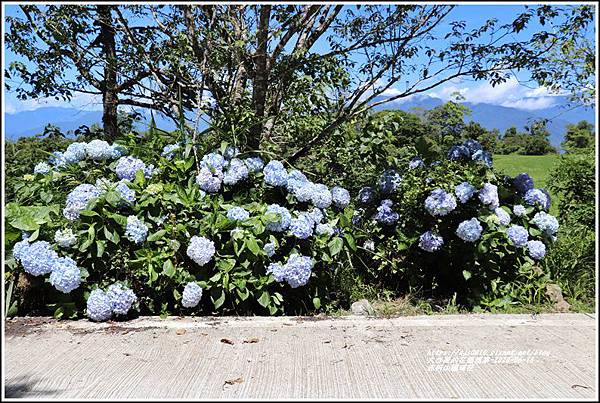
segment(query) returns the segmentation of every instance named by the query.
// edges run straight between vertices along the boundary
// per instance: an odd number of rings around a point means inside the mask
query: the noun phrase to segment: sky
[[[529,80],[529,71],[522,71],[508,81],[493,88],[486,81],[476,81],[461,79],[451,81],[430,90],[424,94],[447,100],[453,99],[454,93],[459,92],[467,102],[478,103],[486,103],[511,107],[528,110],[537,110],[552,106],[555,102],[557,94],[551,94],[545,88],[530,84],[524,85],[523,82]],[[447,21],[463,20],[467,23],[467,27],[477,27],[481,25],[489,18],[493,17],[498,19],[500,23],[512,21],[515,15],[524,10],[523,5],[458,5],[447,18]],[[101,99],[97,96],[86,94],[76,94],[70,102],[52,99],[40,99],[18,100],[14,92],[9,92],[4,89],[5,112],[12,113],[48,106],[63,107],[71,107],[83,110],[101,110]],[[16,60],[28,62],[5,48],[4,57],[5,66]],[[6,15],[22,15],[17,5],[6,5]],[[328,46],[323,39],[315,45],[315,51],[320,52],[327,51]],[[404,88],[392,87],[383,94],[391,96],[399,93]],[[436,28],[438,33],[447,32],[449,28],[448,22],[444,22]],[[526,36],[529,30],[515,36],[514,40]],[[530,29],[535,30],[543,27],[536,23],[531,25]],[[590,39],[594,39],[592,27],[589,34]],[[5,31],[8,26],[5,21]],[[406,101],[401,99],[398,103]]]

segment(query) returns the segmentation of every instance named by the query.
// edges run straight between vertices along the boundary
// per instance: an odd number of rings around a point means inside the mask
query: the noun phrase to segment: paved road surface
[[[140,318],[133,321],[96,324],[85,320],[73,322],[33,319],[10,320],[5,322],[5,397],[124,399],[131,398],[246,399],[327,398],[348,399],[389,398],[455,399],[468,398],[520,399],[566,398],[591,399],[598,396],[596,374],[595,315],[577,314],[542,315],[463,315],[421,316],[384,319],[349,317],[334,319],[294,318]]]

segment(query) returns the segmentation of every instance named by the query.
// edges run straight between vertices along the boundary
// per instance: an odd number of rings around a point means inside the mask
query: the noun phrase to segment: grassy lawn
[[[551,169],[558,160],[559,154],[549,154],[551,155],[537,156],[513,155],[493,155],[494,167],[496,170],[513,177],[520,173],[526,172],[532,177],[537,188],[547,188],[547,183]],[[556,209],[558,199],[551,191],[552,203],[550,211],[553,215],[559,213]]]

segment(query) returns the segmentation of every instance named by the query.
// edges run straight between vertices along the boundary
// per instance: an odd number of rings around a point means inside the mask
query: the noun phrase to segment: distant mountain
[[[550,120],[547,125],[550,135],[550,142],[558,148],[563,140],[567,125],[584,120],[595,123],[595,110],[581,107],[571,110],[567,109],[567,99],[562,97],[556,97],[556,102],[552,107],[536,110],[527,110],[502,106],[483,103],[477,103],[463,102],[471,111],[471,115],[465,118],[466,122],[473,121],[478,122],[489,130],[496,128],[502,133],[507,129],[514,126],[519,130],[524,130],[524,127],[536,119],[544,118]],[[441,99],[425,95],[420,95],[401,102],[394,101],[378,106],[377,110],[392,109],[411,111],[417,109],[428,110],[445,103]],[[379,96],[378,100],[384,99]]]
[[[563,139],[567,124],[576,123],[582,120],[587,120],[592,123],[595,121],[595,111],[591,109],[578,108],[570,111],[565,107],[567,103],[565,98],[556,97],[556,103],[550,107],[533,111],[483,103],[463,103],[473,111],[465,120],[478,122],[484,127],[490,130],[495,128],[503,132],[512,125],[521,130],[533,120],[541,118],[552,119],[547,126],[551,134],[550,140],[553,145],[558,147]],[[43,132],[44,125],[51,123],[59,127],[64,132],[75,129],[82,125],[89,125],[101,122],[101,111],[83,111],[71,108],[45,107],[31,111],[27,111],[11,114],[5,114],[6,135],[8,139],[15,139],[25,136],[30,136]],[[417,95],[401,102],[395,101],[381,105],[375,109],[398,109],[410,111],[416,108],[424,110],[428,110],[440,105],[445,101],[438,98],[425,95]],[[172,130],[176,128],[172,121],[155,114],[155,119],[158,127],[165,130]],[[144,110],[145,121],[140,124],[138,129],[143,130],[149,121],[150,113]],[[378,96],[375,101],[384,99]],[[207,124],[203,124],[201,129],[205,128]]]
[[[101,124],[102,118],[102,111],[84,111],[72,108],[50,107],[43,107],[30,111],[25,111],[12,114],[8,113],[5,114],[5,133],[7,139],[14,140],[22,137],[31,136],[42,133],[46,125],[51,123],[59,127],[62,132],[72,131],[83,125],[91,126],[93,123]],[[175,126],[172,121],[155,114],[155,120],[158,127],[164,130],[173,130]],[[140,123],[137,128],[143,130],[149,122],[150,118],[150,113],[144,113],[145,120]]]

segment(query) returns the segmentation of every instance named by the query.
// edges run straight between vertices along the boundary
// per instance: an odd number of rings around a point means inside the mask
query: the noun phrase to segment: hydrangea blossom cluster
[[[94,321],[104,321],[110,319],[113,314],[120,315],[126,315],[133,304],[137,301],[137,297],[132,290],[120,284],[116,283],[109,287],[107,292],[99,288],[92,291],[87,300],[87,314],[90,319]]]
[[[40,162],[34,166],[34,174],[46,174],[50,172],[51,171],[51,167],[46,163],[44,162]]]
[[[249,218],[249,212],[243,208],[241,207],[237,206],[232,208],[227,211],[227,218],[232,221],[243,221]]]
[[[192,236],[189,244],[187,250],[187,255],[195,262],[199,265],[202,266],[206,265],[211,260],[215,253],[215,249],[214,242],[204,237]]]
[[[65,166],[67,162],[66,161],[64,157],[64,153],[59,151],[54,151],[50,157],[49,156],[48,162],[56,168],[59,168]]]
[[[424,161],[419,157],[417,156],[415,157],[413,157],[409,163],[409,169],[414,169],[424,167],[425,165]]]
[[[81,279],[81,272],[75,261],[68,257],[59,257],[54,262],[53,268],[49,278],[50,283],[59,291],[65,293],[69,293],[79,287]]]
[[[479,198],[482,203],[487,206],[492,210],[496,209],[499,205],[499,200],[497,186],[490,183],[485,183],[483,187],[479,192]]]
[[[264,165],[264,163],[260,157],[249,157],[244,160],[244,161],[249,171],[250,172],[254,173],[259,172],[263,169]]]
[[[534,188],[534,182],[532,178],[526,173],[522,173],[518,175],[513,179],[513,184],[517,191],[519,195],[523,196],[530,190]]]
[[[176,144],[169,144],[165,146],[164,147],[162,152],[161,155],[162,156],[168,159],[172,159],[176,151],[180,148],[180,144],[178,143],[174,143]]]
[[[201,168],[207,168],[213,170],[221,170],[225,167],[226,163],[225,158],[221,155],[215,152],[204,155],[200,162]]]
[[[111,145],[107,142],[102,140],[95,139],[85,144],[86,155],[90,158],[95,161],[102,161],[111,159],[115,159],[120,157],[124,154],[125,150],[121,147],[115,144]]]
[[[224,151],[223,154],[224,158],[227,160],[231,160],[235,157],[240,153],[238,148],[233,146],[227,146]]]
[[[457,205],[456,200],[453,195],[448,193],[442,189],[438,188],[438,189],[433,190],[424,202],[426,210],[433,216],[444,216],[446,215],[455,209]]]
[[[333,235],[334,233],[334,229],[330,224],[326,223],[321,223],[316,225],[315,231],[317,235],[325,235],[329,237]]]
[[[480,143],[473,139],[469,139],[461,144],[452,146],[448,153],[448,159],[452,161],[468,160],[477,161],[483,161],[488,167],[492,167],[492,157],[490,153],[484,150]]]
[[[100,196],[102,192],[96,186],[89,184],[80,184],[68,194],[66,201],[66,205],[63,210],[63,214],[67,219],[72,221],[79,218],[80,212],[85,209],[91,200]]]
[[[60,229],[55,232],[54,239],[59,246],[63,248],[69,248],[76,244],[77,240],[77,237],[69,227],[68,229],[62,230]]]
[[[524,206],[519,204],[513,206],[513,213],[518,217],[524,216],[526,214],[526,210]]]
[[[331,189],[332,201],[335,206],[340,208],[344,208],[348,206],[350,202],[350,193],[345,189],[341,187],[337,186]]]
[[[119,315],[126,315],[132,306],[137,300],[135,293],[130,289],[121,284],[117,283],[110,286],[109,287],[106,293],[111,302],[112,313]]]
[[[385,170],[379,180],[380,189],[382,193],[387,194],[395,192],[401,184],[402,180],[401,176],[393,169]]]
[[[220,190],[223,179],[223,172],[219,169],[211,169],[205,166],[200,169],[200,173],[196,177],[196,182],[202,190],[211,193],[215,193]]]
[[[234,185],[248,177],[249,173],[248,167],[246,165],[242,160],[235,158],[229,162],[228,167],[223,176],[223,183],[227,185]]]
[[[332,194],[326,185],[322,184],[315,184],[310,188],[312,189],[311,200],[312,204],[316,207],[323,209],[325,209],[329,207],[333,201],[333,197]]]
[[[276,214],[276,221],[271,221],[266,224],[266,229],[275,232],[282,232],[288,229],[290,225],[291,221],[291,214],[288,209],[277,204],[272,204],[267,207],[265,214]]]
[[[133,190],[128,187],[127,183],[120,181],[116,186],[116,188],[115,188],[122,198],[125,201],[132,204],[134,203],[136,199],[136,195],[134,190]]]
[[[203,291],[201,287],[195,282],[188,282],[185,287],[182,296],[182,306],[186,308],[191,308],[196,307],[199,303],[201,299]]]
[[[66,162],[70,164],[76,163],[85,159],[87,154],[86,149],[86,143],[74,142],[69,145],[66,150],[63,156]],[[114,146],[113,149],[114,152]]]
[[[494,210],[495,215],[499,218],[498,219],[500,224],[504,226],[508,225],[510,223],[511,219],[509,214],[503,209],[499,207]]]
[[[272,274],[275,281],[280,282],[286,281],[293,289],[307,284],[310,278],[312,271],[313,263],[311,258],[306,256],[295,254],[291,254],[284,266],[279,263],[273,263],[269,265],[267,272]]]
[[[512,225],[507,229],[506,233],[511,242],[517,247],[524,247],[527,243],[529,235],[528,230],[523,227],[519,225]]]
[[[474,242],[480,238],[483,229],[479,222],[478,218],[472,218],[472,219],[461,222],[458,227],[456,231],[457,236],[463,240],[469,242]]]
[[[531,257],[536,260],[539,260],[544,258],[546,253],[546,247],[544,243],[540,241],[537,240],[527,241],[527,246],[528,252]]]
[[[305,214],[301,214],[296,217],[291,219],[290,224],[290,233],[297,238],[302,239],[306,239],[313,235],[314,224],[311,218]]]
[[[374,189],[370,187],[364,187],[359,190],[359,192],[357,198],[357,200],[360,204],[365,205],[370,203],[374,200],[375,194]]]
[[[428,252],[434,252],[439,250],[443,246],[444,242],[443,238],[439,235],[431,231],[427,231],[420,236],[419,241],[419,247],[424,250]]]
[[[456,186],[455,189],[455,195],[456,195],[462,204],[466,203],[477,191],[475,187],[473,186],[468,182],[462,182],[462,183]]]
[[[264,179],[267,184],[274,186],[286,186],[287,183],[288,173],[287,171],[281,162],[277,160],[272,160],[263,168]]]
[[[539,189],[535,188],[533,189],[529,189],[525,194],[523,198],[526,203],[533,206],[537,204],[541,206],[543,209],[548,210],[550,207],[551,202],[549,194],[543,189]]]
[[[134,181],[137,171],[141,170],[146,178],[151,176],[154,168],[152,165],[148,166],[141,160],[137,158],[130,156],[126,156],[119,159],[115,168],[116,173],[119,179],[125,179],[130,181]]]
[[[266,243],[263,247],[264,252],[266,253],[268,257],[272,257],[275,254],[276,250],[276,246],[274,242],[268,242],[270,243]]]
[[[377,212],[374,217],[377,221],[383,224],[388,225],[392,225],[397,222],[399,218],[399,214],[392,210],[393,201],[386,199],[381,202],[381,205],[377,208]]]
[[[133,215],[129,215],[127,219],[126,231],[125,234],[128,239],[137,244],[142,243],[146,239],[148,232],[148,228],[142,220]]]
[[[552,236],[558,231],[559,225],[558,220],[553,216],[542,211],[535,214],[531,222],[539,228],[543,232],[548,236]]]

